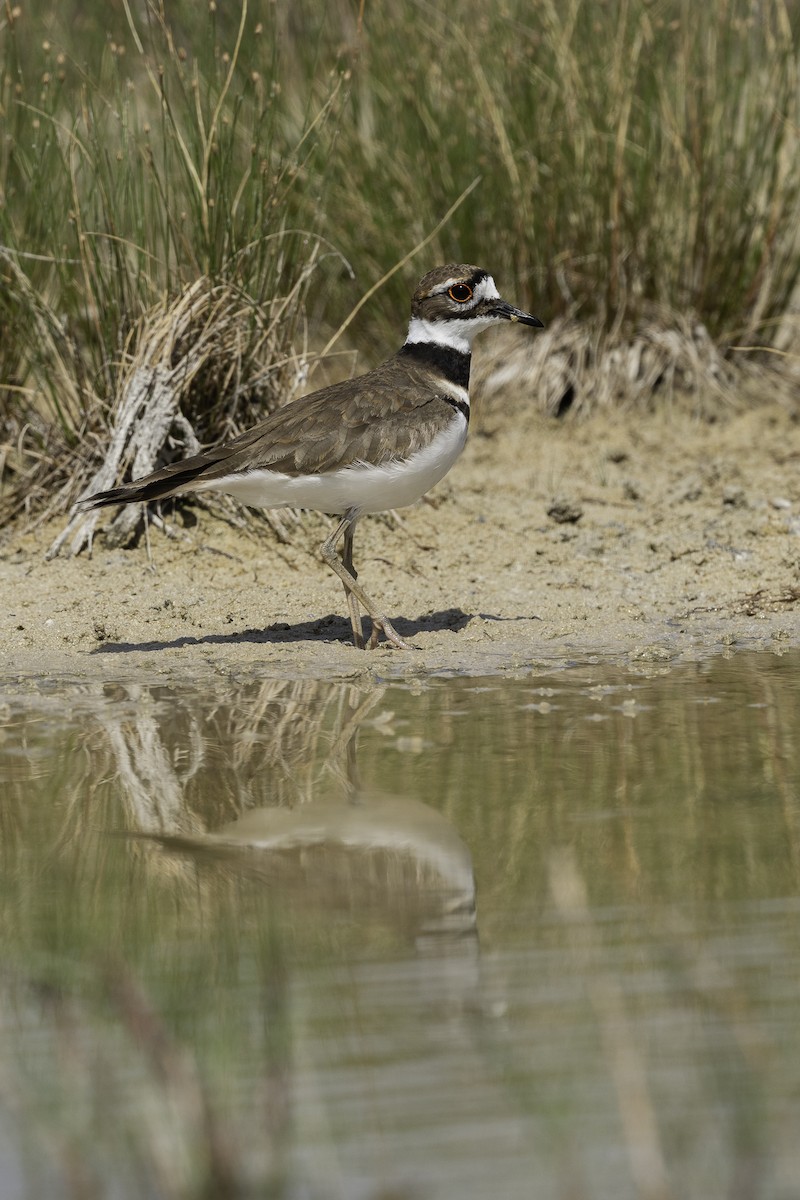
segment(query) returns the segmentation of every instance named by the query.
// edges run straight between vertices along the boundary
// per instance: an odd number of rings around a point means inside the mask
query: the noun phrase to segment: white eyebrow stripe
[[[499,299],[500,295],[492,276],[488,275],[478,281],[475,287],[472,301],[467,301],[465,307],[470,307],[484,299]],[[456,284],[467,282],[461,277],[452,277],[436,287],[430,294],[431,296],[445,293]]]
[[[452,277],[436,287],[428,294],[431,296],[441,294],[447,292],[454,284],[466,282],[462,277]]]
[[[468,284],[468,279],[462,276],[457,277],[452,277],[435,287],[428,295],[432,296],[445,293],[452,287],[457,284]],[[474,290],[477,297],[483,294],[482,290],[488,282],[493,290],[486,293],[489,297],[494,298],[499,295],[493,281],[490,276],[485,276],[476,284]]]

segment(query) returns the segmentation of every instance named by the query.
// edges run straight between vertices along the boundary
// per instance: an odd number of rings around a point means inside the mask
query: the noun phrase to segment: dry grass
[[[475,380],[487,400],[502,389],[511,387],[544,414],[561,417],[568,411],[584,416],[593,411],[632,407],[643,408],[656,402],[673,401],[679,396],[689,397],[696,410],[716,410],[731,403],[743,380],[743,368],[728,362],[703,325],[678,318],[668,322],[664,317],[646,321],[632,331],[613,334],[570,318],[557,319],[535,338],[522,344],[518,338],[507,338],[507,350],[481,359]]]
[[[307,360],[304,354],[280,357],[285,347],[285,326],[298,311],[296,293],[302,289],[303,279],[298,279],[293,293],[262,306],[231,284],[215,284],[202,276],[172,300],[163,301],[143,316],[129,338],[119,377],[119,398],[109,414],[113,426],[102,434],[103,455],[100,467],[88,478],[89,462],[71,478],[70,500],[112,487],[122,478],[143,476],[168,461],[198,452],[202,443],[219,433],[232,435],[258,419],[294,393],[306,374]],[[73,555],[91,544],[98,513],[75,514],[49,551],[56,553],[68,542]],[[110,545],[124,544],[142,520],[140,505],[121,509],[105,536]]]
[[[266,76],[246,1],[232,30],[217,28],[210,12],[196,34],[198,57],[188,55],[159,4],[127,16],[126,39],[92,46],[88,65],[54,48],[24,10],[6,10],[1,103],[8,115],[7,135],[0,161],[0,314],[7,332],[0,347],[0,416],[5,432],[0,515],[38,517],[67,508],[94,476],[114,484],[126,470],[167,459],[185,446],[235,432],[293,393],[307,366],[306,296],[313,281],[317,298],[324,294],[324,258],[342,262],[310,224],[301,227],[298,200],[319,145],[315,133],[334,113],[342,87],[338,75],[303,114],[282,103],[277,64]],[[71,539],[76,549],[92,540],[89,529]]]

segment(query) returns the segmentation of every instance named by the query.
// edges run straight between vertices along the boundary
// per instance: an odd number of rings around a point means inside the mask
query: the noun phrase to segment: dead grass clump
[[[202,277],[184,289],[176,299],[158,304],[140,319],[129,338],[119,379],[118,398],[108,413],[108,432],[99,439],[105,447],[99,467],[95,458],[87,455],[76,474],[70,500],[118,485],[126,479],[137,478],[172,461],[197,453],[204,441],[233,436],[291,397],[306,375],[306,354],[287,354],[284,318],[298,310],[294,293],[280,298],[265,308],[231,283],[215,284]],[[68,544],[72,555],[91,545],[99,513],[75,514],[50,548],[49,556],[57,554]],[[142,505],[124,506],[104,533],[110,545],[125,544],[142,521]]]
[[[701,322],[673,317],[653,320],[630,331],[603,332],[595,323],[579,322],[573,318],[557,319],[535,338],[523,340],[504,332],[508,347],[506,354],[496,352],[476,362],[475,382],[489,402],[496,392],[513,385],[513,391],[548,416],[562,416],[568,411],[584,416],[598,409],[650,407],[657,401],[688,397],[700,412],[710,399],[716,412],[732,403],[743,370],[726,359]]]
[[[201,441],[227,437],[293,391],[297,371],[296,336],[304,328],[307,285],[320,259],[319,203],[324,180],[322,128],[337,119],[344,72],[330,73],[299,110],[282,47],[282,21],[278,13],[251,14],[246,0],[217,21],[217,5],[185,8],[149,1],[134,8],[88,13],[73,5],[41,18],[22,5],[0,15],[0,108],[5,120],[0,171],[0,525],[21,516],[29,526],[65,510],[93,479],[115,483],[130,469],[142,470]],[[72,541],[76,549],[91,542],[91,530],[72,527],[53,550]],[[315,318],[319,320],[328,298],[324,287],[315,293]]]

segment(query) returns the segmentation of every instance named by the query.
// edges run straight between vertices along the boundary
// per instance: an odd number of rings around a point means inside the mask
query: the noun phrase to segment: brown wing
[[[290,475],[330,472],[358,461],[380,462],[409,456],[426,444],[454,413],[427,373],[422,373],[413,365],[394,358],[357,379],[336,384],[302,398],[271,414],[266,420],[228,442],[171,465],[130,484],[94,495],[81,502],[81,507],[90,508],[108,504],[150,500],[193,490],[200,484],[250,469],[255,465]]]
[[[414,368],[392,360],[357,380],[339,383],[303,398],[272,414],[265,422],[209,454],[215,459],[203,472],[204,481],[247,469],[254,463],[289,475],[330,472],[358,461],[383,462],[392,458],[404,459],[425,444],[453,413],[426,374],[421,376]]]

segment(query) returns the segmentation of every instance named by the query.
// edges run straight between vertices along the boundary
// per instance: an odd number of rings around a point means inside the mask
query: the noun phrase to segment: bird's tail
[[[207,462],[205,456],[199,455],[172,464],[131,483],[107,490],[101,491],[79,500],[75,506],[76,511],[81,512],[111,505],[154,501],[193,490],[192,485]]]

